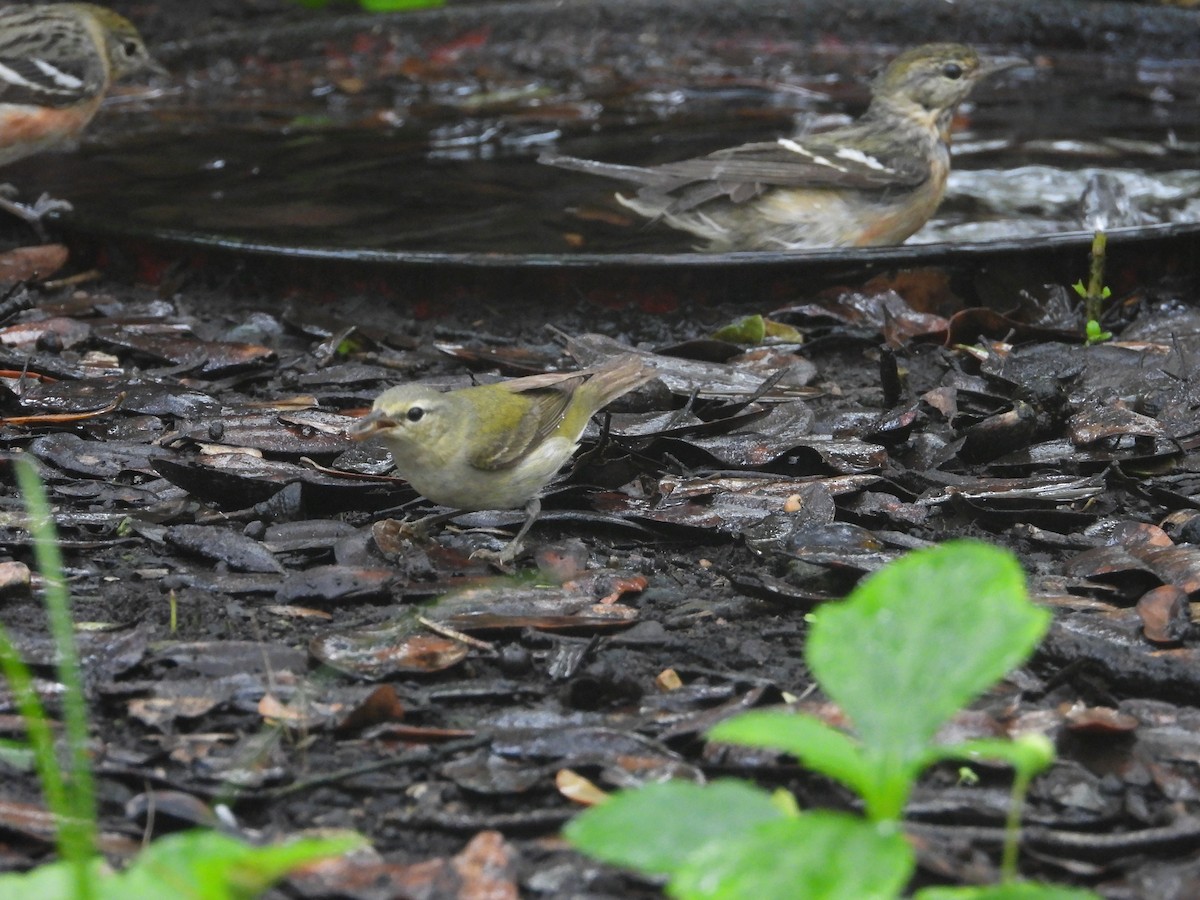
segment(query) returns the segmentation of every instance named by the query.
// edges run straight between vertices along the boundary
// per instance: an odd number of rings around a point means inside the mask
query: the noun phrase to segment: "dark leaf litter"
[[[519,883],[534,893],[630,894],[650,888],[586,865],[541,837],[553,834],[575,807],[554,788],[557,772],[576,770],[608,790],[654,779],[739,774],[796,791],[803,805],[849,803],[841,791],[773,755],[704,745],[704,729],[741,709],[786,701],[829,717],[800,663],[805,612],[913,547],[968,534],[1012,547],[1024,560],[1033,594],[1056,609],[1056,621],[1037,659],[952,724],[956,737],[1046,732],[1064,758],[1032,791],[1027,866],[1043,876],[1097,884],[1111,896],[1137,896],[1135,885],[1186,872],[1186,853],[1197,847],[1194,700],[1200,688],[1200,663],[1189,603],[1200,589],[1197,395],[1189,312],[1165,300],[1143,299],[1118,342],[1094,347],[1044,338],[1013,345],[995,337],[947,348],[947,330],[890,342],[816,298],[775,313],[809,339],[774,351],[767,370],[696,339],[733,312],[708,309],[650,323],[672,355],[637,341],[639,322],[628,314],[575,309],[555,321],[575,329],[565,343],[539,330],[540,310],[471,317],[477,340],[443,342],[454,316],[429,324],[385,311],[339,355],[266,298],[256,302],[260,341],[244,341],[243,307],[198,285],[165,302],[117,282],[65,296],[48,290],[7,329],[0,443],[37,459],[54,502],[78,616],[95,731],[105,834],[135,838],[153,798],[191,797],[154,827],[199,820],[220,796],[245,830],[289,833],[327,824],[359,828],[373,839],[381,870],[464,852],[463,838],[496,843]],[[591,363],[634,348],[665,374],[597,420],[584,450],[548,495],[534,550],[514,577],[496,573],[471,553],[501,546],[520,513],[474,512],[424,542],[401,522],[429,508],[388,473],[386,453],[345,439],[345,429],[383,387],[410,376],[452,385],[493,378],[494,350],[523,349],[523,370]],[[984,771],[980,789],[956,788],[948,771],[929,774],[911,811],[927,878],[971,879],[992,871],[970,848],[994,848],[1003,816],[1003,771]],[[45,678],[52,659],[35,598],[18,580],[8,590],[5,615],[25,656]],[[9,492],[4,537],[15,561],[32,561],[16,497]],[[38,798],[13,772],[6,779],[15,817],[30,814]],[[328,871],[295,887],[308,897],[353,890]],[[47,837],[13,826],[26,843],[9,860],[36,860]],[[70,347],[40,350],[46,328],[86,335]],[[880,362],[894,361],[900,391],[885,405]],[[363,300],[321,312],[354,321]],[[134,322],[157,342],[115,339]],[[670,668],[683,687],[662,691],[655,679]],[[214,349],[219,367],[189,356],[195,346]],[[890,295],[891,325],[908,306]],[[391,693],[363,712],[378,683]]]

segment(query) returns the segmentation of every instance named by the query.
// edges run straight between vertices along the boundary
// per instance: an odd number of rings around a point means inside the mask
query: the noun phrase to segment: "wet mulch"
[[[653,896],[653,887],[579,860],[555,836],[577,807],[555,787],[560,772],[580,772],[610,789],[662,778],[738,774],[795,791],[803,805],[850,806],[848,795],[782,758],[706,745],[703,732],[724,716],[798,696],[802,707],[822,711],[800,659],[806,612],[911,548],[969,534],[1016,550],[1056,622],[1036,659],[955,721],[956,736],[1044,732],[1063,757],[1032,789],[1024,863],[1029,874],[1098,886],[1108,897],[1189,896],[1195,884],[1199,663],[1190,603],[1200,584],[1200,392],[1193,374],[1200,341],[1195,284],[1141,287],[1116,305],[1118,340],[1089,348],[1075,338],[1073,312],[961,310],[937,272],[910,272],[806,295],[769,312],[781,337],[754,348],[711,338],[714,329],[747,311],[704,307],[656,318],[604,308],[527,302],[511,309],[470,309],[421,322],[360,295],[329,303],[234,295],[196,282],[162,298],[151,288],[115,280],[13,289],[0,335],[3,449],[36,457],[54,502],[86,662],[105,832],[114,848],[222,814],[251,836],[346,826],[369,835],[377,856],[294,882],[300,896],[388,896],[417,888],[433,866],[488,871],[511,896]],[[382,448],[350,442],[343,431],[383,387],[413,377],[448,386],[596,361],[630,350],[644,354],[662,377],[614,406],[549,497],[514,575],[496,573],[471,553],[501,547],[521,513],[471,513],[425,542],[401,524],[428,508],[390,470]],[[985,770],[980,786],[960,787],[952,770],[930,772],[910,809],[927,881],[991,878],[1007,799],[1006,772]],[[48,678],[52,661],[40,609],[18,497],[6,487],[4,617],[26,657]],[[3,769],[4,866],[30,865],[50,851],[38,795],[25,772]],[[9,699],[6,732],[21,733]]]
[[[0,303],[0,447],[37,459],[56,512],[85,663],[106,851],[133,853],[143,837],[215,822],[253,838],[353,827],[374,846],[351,864],[319,868],[279,889],[291,897],[652,897],[656,886],[579,858],[556,835],[579,807],[568,797],[571,772],[612,790],[653,780],[738,775],[795,792],[802,806],[854,807],[849,794],[782,757],[706,744],[705,731],[737,711],[786,702],[831,717],[801,663],[806,613],[909,549],[960,536],[978,537],[1016,551],[1055,622],[1036,658],[953,722],[954,738],[1045,733],[1062,758],[1032,786],[1022,860],[1027,875],[1094,887],[1109,898],[1200,896],[1200,645],[1190,605],[1200,591],[1200,298],[1195,277],[1167,277],[1121,290],[1110,311],[1114,342],[1085,347],[1069,290],[996,298],[995,309],[968,308],[939,271],[893,273],[775,299],[745,295],[737,306],[688,305],[662,316],[553,298],[516,297],[510,307],[460,305],[423,320],[356,289],[232,288],[213,272],[145,284],[121,275],[12,288]],[[402,523],[431,509],[391,475],[384,450],[348,441],[344,430],[384,387],[414,377],[449,386],[593,363],[634,350],[662,374],[598,419],[575,463],[552,488],[515,573],[498,573],[472,553],[500,547],[522,520],[519,512],[473,513],[421,541]],[[995,877],[1009,773],[980,767],[981,783],[966,787],[950,767],[928,772],[908,812],[925,883],[986,881]],[[52,710],[57,689],[22,508],[4,464],[0,597],[4,622],[39,675]],[[0,759],[0,868],[30,867],[50,855],[52,835],[31,775]],[[779,322],[774,340],[756,347],[713,338],[716,329],[750,312]],[[54,245],[3,259],[7,275],[83,268]],[[3,695],[0,737],[23,734],[10,697]]]

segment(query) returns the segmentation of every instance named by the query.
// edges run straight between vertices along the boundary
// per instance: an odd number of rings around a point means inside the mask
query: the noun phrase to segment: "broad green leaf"
[[[897,897],[908,881],[915,865],[914,854],[902,834],[852,816],[828,812],[818,812],[760,825],[701,847],[668,884],[668,894],[681,900],[849,900],[887,900]]]
[[[44,865],[25,873],[7,873],[0,876],[0,897],[25,898],[29,900],[36,898],[72,898],[76,896],[76,875],[72,863],[58,861]],[[113,876],[105,861],[98,857],[87,864],[94,884],[99,888]],[[95,895],[103,900],[107,900],[106,895],[97,890]]]
[[[256,847],[217,832],[195,830],[162,838],[141,852],[125,871],[113,872],[101,857],[89,863],[95,900],[252,900],[285,875],[304,864],[350,850],[365,843],[357,835],[321,840],[301,840],[284,844]],[[76,897],[73,867],[64,862],[55,862],[22,874],[0,874],[0,896],[54,899]]]
[[[944,887],[928,888],[918,891],[914,896],[914,900],[1100,900],[1098,895],[1086,890],[1028,882],[1015,882],[1008,884],[978,887]]]
[[[861,749],[856,741],[814,717],[803,714],[767,710],[743,713],[720,723],[708,733],[710,739],[757,747],[777,749],[791,754],[806,766],[839,781],[861,794],[871,783],[871,775]]]
[[[876,785],[864,798],[873,817],[891,818],[898,816],[934,734],[946,720],[1029,656],[1048,625],[1049,613],[1034,606],[1027,598],[1023,574],[1013,554],[975,541],[956,541],[906,555],[868,578],[842,604],[829,604],[817,610],[806,650],[807,661],[819,683],[850,718],[875,773]]]
[[[617,794],[608,802],[585,811],[566,826],[563,834],[571,844],[595,858],[646,873],[673,874],[700,847],[715,839],[722,842],[757,825],[785,818],[768,793],[738,780],[720,780],[706,786],[682,782],[667,782]]]
[[[161,838],[144,850],[120,876],[106,883],[102,900],[157,900],[166,896],[176,900],[252,900],[289,872],[309,862],[336,855],[363,844],[363,839],[355,836],[322,840],[305,839],[276,845],[253,846],[229,836],[210,831],[192,831]]]

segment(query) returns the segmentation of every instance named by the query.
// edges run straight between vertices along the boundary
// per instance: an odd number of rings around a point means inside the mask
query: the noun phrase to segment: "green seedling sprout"
[[[87,900],[157,900],[166,896],[188,900],[251,900],[296,867],[364,845],[363,838],[354,834],[259,847],[216,832],[194,831],[172,835],[150,844],[123,872],[113,872],[96,852],[97,816],[93,775],[89,756],[87,712],[70,603],[56,530],[43,484],[30,460],[18,457],[11,462],[25,507],[57,661],[56,675],[63,688],[61,700],[69,760],[66,774],[60,768],[52,730],[31,674],[5,628],[0,624],[0,670],[8,681],[25,724],[45,802],[54,817],[59,860],[27,872],[0,874],[0,897],[20,896]]]
[[[70,749],[67,778],[60,770],[48,719],[36,692],[30,671],[21,659],[6,630],[0,627],[0,663],[17,699],[18,706],[25,721],[46,803],[56,820],[59,856],[69,864],[73,875],[75,897],[88,898],[95,896],[88,867],[95,851],[95,805],[93,780],[88,751],[88,724],[69,597],[63,573],[62,558],[45,490],[32,463],[25,459],[15,459],[12,465],[27,513],[37,567],[40,572],[49,627],[56,652],[58,681],[63,685],[62,703],[65,735]]]
[[[1094,233],[1090,254],[1089,274],[1087,286],[1081,280],[1072,285],[1076,293],[1084,300],[1086,328],[1086,340],[1089,345],[1110,340],[1112,336],[1111,332],[1103,331],[1101,320],[1105,302],[1111,297],[1111,289],[1104,285],[1104,275],[1106,264],[1106,251],[1107,237],[1105,231],[1097,229]]]
[[[843,603],[827,604],[812,614],[805,659],[817,683],[853,725],[849,734],[814,717],[785,711],[750,711],[717,724],[708,737],[725,742],[785,751],[808,767],[846,785],[864,799],[864,817],[821,810],[803,812],[748,783],[726,778],[708,786],[671,782],[620,793],[576,818],[563,832],[583,852],[612,863],[668,877],[667,893],[683,900],[754,897],[758,900],[872,898],[899,898],[915,867],[915,856],[902,830],[902,810],[921,772],[937,762],[1001,761],[1016,770],[1001,869],[1002,883],[998,886],[926,889],[917,893],[918,900],[1095,899],[1088,892],[1015,881],[1020,812],[1030,781],[1054,761],[1053,749],[1045,738],[970,741],[952,745],[935,744],[935,734],[955,714],[1028,657],[1048,627],[1049,613],[1029,602],[1020,566],[1011,553],[977,542],[959,541],[909,554],[866,579]]]

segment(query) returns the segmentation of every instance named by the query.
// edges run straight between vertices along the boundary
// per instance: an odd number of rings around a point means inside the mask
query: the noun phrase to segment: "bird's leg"
[[[47,237],[42,220],[48,215],[54,213],[70,212],[74,209],[69,202],[53,198],[44,193],[32,204],[24,204],[13,199],[18,192],[11,184],[0,185],[0,210],[20,219],[30,226],[42,241]]]
[[[535,497],[528,501],[525,508],[526,518],[514,538],[503,548],[499,552],[495,552],[481,549],[473,552],[472,557],[486,560],[502,570],[507,570],[523,549],[523,539],[539,516],[541,509],[540,499]]]
[[[540,514],[541,510],[541,503],[539,498],[535,497],[528,501],[525,508],[526,514],[526,519],[510,543],[500,553],[501,558],[510,563],[516,558],[522,548],[522,541]]]
[[[461,514],[462,510],[453,510],[448,512],[428,514],[412,522],[405,522],[402,528],[418,541],[427,543],[430,539],[432,529],[448,521]]]

